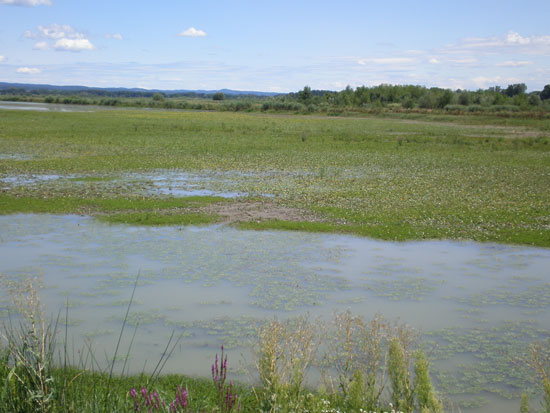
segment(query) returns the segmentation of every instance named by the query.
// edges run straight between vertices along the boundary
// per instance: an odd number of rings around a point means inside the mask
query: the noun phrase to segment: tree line
[[[444,110],[450,112],[493,112],[550,111],[550,83],[541,90],[528,92],[525,83],[510,84],[505,88],[498,86],[472,91],[459,89],[455,90],[415,85],[397,85],[383,84],[371,87],[361,86],[354,89],[349,86],[340,91],[313,90],[307,85],[301,91],[273,96],[266,96],[245,94],[235,95],[227,95],[221,92],[215,93],[139,91],[95,89],[71,90],[31,89],[12,87],[0,90],[0,100],[13,100],[68,104],[149,107],[176,109],[238,111],[268,111],[341,113],[347,111],[375,111],[379,109],[400,110]]]
[[[550,105],[550,84],[546,85],[542,91],[534,91],[527,94],[527,86],[523,83],[508,85],[505,89],[499,86],[473,91],[459,89],[455,90],[414,85],[395,85],[383,84],[371,87],[361,86],[354,89],[349,86],[338,92],[322,90],[312,90],[308,85],[298,92],[276,98],[283,101],[293,101],[308,105],[324,105],[340,107],[364,107],[369,108],[398,106],[407,109],[417,108],[428,109],[455,109],[455,106],[473,109],[494,106],[514,106],[520,109],[529,109],[533,107]]]

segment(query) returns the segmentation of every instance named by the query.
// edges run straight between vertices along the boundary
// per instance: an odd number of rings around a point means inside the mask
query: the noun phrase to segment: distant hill
[[[255,91],[240,91],[228,89],[210,90],[189,90],[185,89],[173,90],[149,89],[137,88],[103,88],[72,85],[61,86],[45,84],[30,84],[18,83],[0,82],[0,90],[17,89],[23,89],[29,92],[33,90],[60,92],[88,92],[99,91],[111,93],[141,93],[145,94],[160,93],[167,95],[184,94],[211,95],[218,92],[222,92],[226,95],[237,96],[243,96],[247,95],[254,96],[274,96],[279,95],[279,93]]]

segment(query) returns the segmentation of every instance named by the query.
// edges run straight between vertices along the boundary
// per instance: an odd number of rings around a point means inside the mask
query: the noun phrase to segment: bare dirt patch
[[[255,222],[270,220],[301,221],[318,222],[323,220],[320,217],[309,211],[277,205],[275,202],[269,201],[234,201],[236,202],[213,204],[200,209],[201,212],[212,214],[216,214],[222,217],[224,223]]]

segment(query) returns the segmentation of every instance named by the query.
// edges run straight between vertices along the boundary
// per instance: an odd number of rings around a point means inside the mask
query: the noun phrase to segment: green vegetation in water
[[[24,153],[41,156],[26,160],[0,159],[0,176],[3,189],[0,205],[2,213],[31,212],[82,213],[114,203],[113,209],[122,209],[116,203],[146,196],[146,203],[187,202],[151,196],[151,182],[138,175],[176,171],[225,174],[225,180],[207,183],[215,189],[248,194],[270,194],[272,203],[310,212],[320,218],[313,222],[290,222],[282,216],[279,221],[243,224],[250,228],[273,228],[328,232],[345,232],[389,240],[444,238],[550,246],[549,143],[550,119],[533,117],[461,116],[458,121],[451,116],[418,114],[356,118],[332,118],[231,113],[115,111],[101,111],[90,113],[71,113],[0,111],[3,128],[0,132],[0,153]],[[10,182],[11,177],[34,174],[107,176],[116,178],[109,181],[78,182],[62,179],[40,181],[33,184]],[[153,205],[138,206],[136,199],[137,213],[156,209]]]
[[[542,341],[548,339],[548,331],[538,328],[536,323],[525,322],[505,322],[491,328],[474,328],[454,327],[425,333],[426,338],[433,339],[425,344],[434,349],[431,355],[433,359],[449,359],[466,356],[474,358],[475,363],[459,363],[458,368],[447,370],[440,369],[434,372],[434,377],[437,388],[445,394],[457,396],[487,392],[495,394],[505,398],[518,398],[525,389],[535,389],[537,377],[533,375],[533,367],[528,362],[530,352],[530,343]]]
[[[136,225],[196,225],[211,224],[217,222],[219,219],[215,216],[204,214],[191,213],[183,214],[162,214],[146,212],[140,212],[136,213],[117,214],[101,216],[98,218],[102,221],[112,223],[118,223]]]
[[[139,225],[191,225],[210,224],[219,221],[218,215],[190,212],[199,208],[214,203],[226,202],[226,198],[202,196],[183,198],[155,198],[139,199],[135,198],[111,199],[84,199],[76,197],[55,197],[43,199],[39,199],[28,197],[14,197],[0,193],[0,210],[4,213],[56,213],[60,214],[81,213],[96,215],[99,220],[112,223],[121,223]]]
[[[399,277],[399,278],[388,280],[371,279],[362,285],[362,288],[368,291],[372,291],[375,295],[396,301],[401,300],[408,300],[421,301],[430,293],[434,292],[440,283],[442,282],[438,281],[429,280],[423,277]]]
[[[81,182],[100,182],[111,181],[115,179],[114,177],[104,176],[84,176],[80,177],[75,177],[69,178],[70,181]]]

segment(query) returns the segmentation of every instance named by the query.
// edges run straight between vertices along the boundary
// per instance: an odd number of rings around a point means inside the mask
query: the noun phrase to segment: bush
[[[212,99],[216,101],[220,101],[225,100],[225,96],[223,92],[217,92],[212,95]]]
[[[157,102],[164,101],[165,97],[163,94],[159,93],[154,93],[152,97],[153,101]]]

